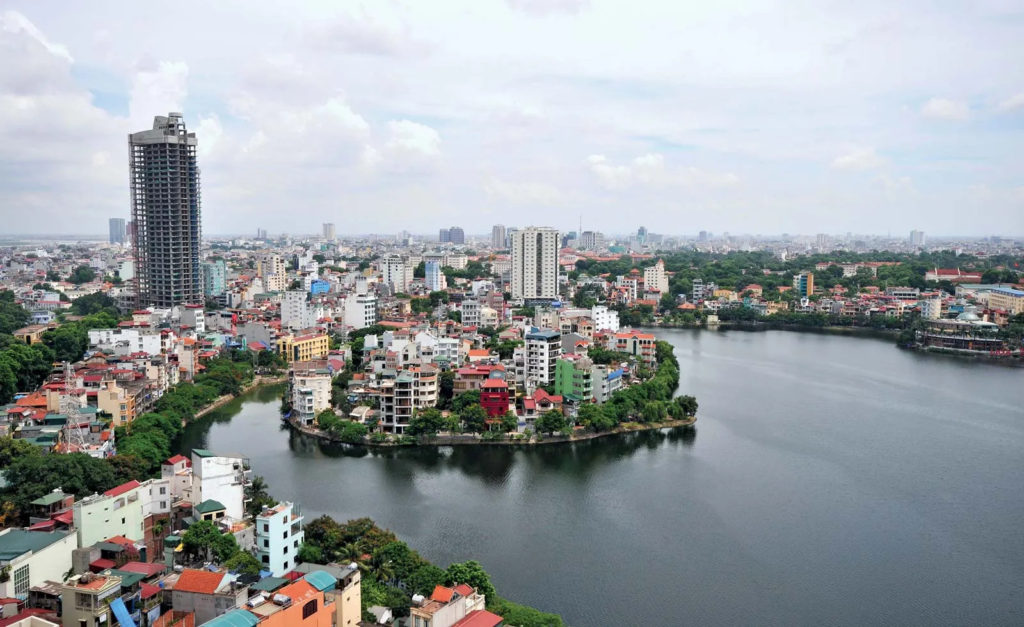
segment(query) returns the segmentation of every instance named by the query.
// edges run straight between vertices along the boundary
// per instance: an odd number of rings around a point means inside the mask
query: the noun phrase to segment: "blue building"
[[[425,261],[425,284],[430,291],[440,291],[446,288],[444,275],[441,271],[440,263],[436,261]]]
[[[316,279],[311,282],[310,287],[310,292],[312,295],[325,294],[329,292],[330,285],[328,281],[320,279]]]
[[[223,259],[217,259],[203,264],[203,279],[204,295],[208,297],[216,297],[221,296],[225,293],[226,287],[226,265]]]

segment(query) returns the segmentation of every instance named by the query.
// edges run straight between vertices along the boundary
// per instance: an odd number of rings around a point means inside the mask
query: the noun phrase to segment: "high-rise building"
[[[601,233],[593,231],[583,231],[581,234],[579,244],[579,248],[585,250],[596,250],[603,247],[604,239]]]
[[[438,239],[439,243],[450,243],[450,230],[446,228],[439,229],[439,235]]]
[[[203,302],[203,283],[200,256],[201,234],[200,175],[196,159],[197,139],[194,132],[187,132],[182,113],[171,112],[168,116],[155,116],[152,129],[129,135],[132,214],[134,226],[133,251],[136,269],[136,297],[138,306],[170,307],[178,304]]]
[[[266,254],[259,259],[257,266],[257,274],[263,281],[266,290],[272,292],[280,292],[285,291],[288,285],[286,264],[284,258],[276,254]]]
[[[463,229],[461,227],[453,226],[449,229],[449,243],[461,245],[465,243],[465,237]]]
[[[559,241],[559,232],[555,229],[544,227],[528,227],[512,235],[512,299],[556,299],[558,294],[557,289]]]
[[[666,274],[663,260],[659,259],[655,265],[644,269],[644,282],[646,291],[656,290],[663,295],[669,292],[669,282]]]
[[[441,270],[441,263],[435,260],[429,260],[424,262],[425,270],[425,284],[428,290],[433,291],[441,291],[447,288],[446,276]]]
[[[336,232],[334,223],[323,223],[323,238],[329,242],[335,241],[336,237]]]
[[[383,283],[390,285],[393,291],[398,292],[405,292],[409,289],[409,285],[413,279],[413,267],[399,255],[387,255],[381,260],[380,265]]]
[[[492,228],[492,248],[499,249],[505,248],[506,240],[506,230],[504,225],[494,225]]]
[[[126,241],[126,221],[122,218],[109,218],[109,243],[114,244],[124,244]]]
[[[909,238],[909,245],[917,247],[924,246],[925,242],[925,232],[918,230],[911,230]]]
[[[637,231],[637,241],[640,245],[647,243],[648,233],[647,228],[643,226],[640,226]]]

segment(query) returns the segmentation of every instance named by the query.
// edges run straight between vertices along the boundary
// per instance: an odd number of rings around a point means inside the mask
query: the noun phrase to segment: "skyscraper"
[[[449,230],[449,242],[454,244],[458,244],[460,245],[465,243],[465,238],[463,229],[461,227],[453,226]]]
[[[494,225],[492,228],[492,248],[499,249],[505,248],[506,238],[506,228],[502,225]]]
[[[109,243],[116,244],[124,244],[126,241],[126,221],[122,218],[109,218]]]
[[[136,269],[136,296],[138,306],[171,307],[180,303],[203,303],[203,284],[200,257],[201,228],[200,191],[200,174],[196,158],[197,141],[195,133],[187,132],[182,113],[173,112],[165,116],[155,116],[152,129],[129,135],[132,214],[134,226],[133,251]]]
[[[558,295],[557,289],[559,238],[559,232],[555,229],[544,227],[528,227],[512,234],[512,297],[516,299],[555,299]]]
[[[439,243],[446,243],[450,242],[450,232],[448,228],[443,228],[439,230]]]
[[[323,223],[322,227],[323,229],[323,238],[329,242],[333,242],[336,238],[336,232],[334,223]]]
[[[925,232],[918,230],[911,230],[909,238],[909,245],[917,247],[924,246],[925,242]]]

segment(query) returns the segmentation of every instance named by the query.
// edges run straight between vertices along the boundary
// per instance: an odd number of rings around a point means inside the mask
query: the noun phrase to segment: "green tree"
[[[300,546],[296,558],[299,563],[308,563],[321,564],[325,563],[324,554],[323,550],[320,547],[304,542]]]
[[[466,407],[458,413],[463,425],[465,431],[475,433],[482,433],[486,428],[487,413],[481,405],[477,404]]]
[[[71,306],[71,312],[76,315],[84,316],[99,313],[106,313],[114,317],[119,316],[119,311],[117,307],[117,302],[111,297],[101,292],[96,293],[83,296],[72,301]]]
[[[39,448],[26,440],[16,439],[9,436],[4,436],[0,438],[0,469],[6,468],[14,462],[23,457],[34,456],[42,456]]]
[[[245,504],[247,513],[253,521],[265,507],[272,507],[277,505],[277,501],[270,496],[267,481],[261,476],[254,476],[249,485],[245,486],[244,492],[246,497],[249,501]]]
[[[552,433],[564,431],[569,427],[565,417],[560,410],[550,410],[537,417],[534,425],[537,432],[542,433]]]
[[[438,407],[442,409],[447,409],[451,407],[453,392],[455,375],[454,371],[449,370],[442,372],[439,376]]]
[[[444,428],[445,422],[441,411],[434,408],[429,408],[418,412],[411,418],[407,432],[412,435],[435,435]]]
[[[31,318],[30,314],[19,304],[15,302],[14,293],[8,290],[0,291],[0,334],[4,335],[8,335],[25,326]]]
[[[74,269],[68,279],[68,281],[76,285],[93,281],[96,277],[96,272],[90,267],[86,265],[80,265]]]
[[[463,393],[452,399],[451,407],[456,413],[460,413],[465,409],[471,406],[480,404],[480,394],[479,390],[470,390]]]
[[[239,553],[239,548],[233,535],[222,533],[212,521],[201,520],[194,523],[188,528],[182,538],[184,552],[195,559],[202,560],[214,559],[218,563],[223,564]]]
[[[518,419],[515,413],[508,411],[501,417],[500,425],[502,432],[509,433],[517,430],[518,426]]]
[[[446,570],[448,585],[465,584],[470,585],[479,593],[484,595],[488,598],[492,598],[496,597],[496,591],[492,584],[488,575],[479,562],[472,560],[460,563],[453,563]]]
[[[261,564],[257,558],[246,551],[238,550],[235,554],[223,562],[223,566],[229,571],[243,575],[254,576],[259,574],[261,570]]]

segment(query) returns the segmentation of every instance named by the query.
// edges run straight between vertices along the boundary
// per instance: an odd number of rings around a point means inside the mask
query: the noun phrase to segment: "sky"
[[[643,225],[655,233],[905,233],[912,229],[943,235],[1024,235],[1024,5],[1019,0],[933,1],[660,2],[609,0],[379,0],[363,2],[178,1],[174,2],[1,0],[0,19],[0,233],[103,233],[109,217],[129,217],[127,134],[152,127],[152,116],[182,110],[187,126],[198,134],[204,234],[315,233],[323,222],[335,222],[339,234],[432,232],[456,224],[470,233],[489,233],[492,224],[540,225],[623,234]]]

